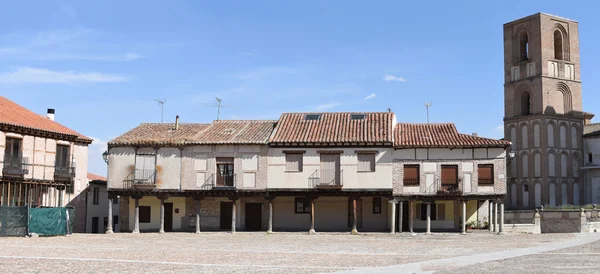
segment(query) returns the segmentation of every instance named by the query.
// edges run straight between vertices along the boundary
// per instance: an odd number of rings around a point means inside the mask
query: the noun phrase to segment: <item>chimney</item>
[[[179,117],[180,116],[176,115],[175,126],[175,130],[178,130],[179,126]]]
[[[49,108],[48,110],[47,108],[47,118],[53,121],[54,121],[55,115],[55,109],[53,109]]]
[[[472,136],[477,137],[479,135],[476,133],[472,133]]]

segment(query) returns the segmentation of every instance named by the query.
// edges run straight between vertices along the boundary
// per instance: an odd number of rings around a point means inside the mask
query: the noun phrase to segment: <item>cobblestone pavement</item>
[[[323,273],[364,269],[367,273],[374,267],[382,267],[468,255],[510,250],[535,246],[545,243],[568,240],[576,237],[569,234],[555,234],[533,235],[520,234],[498,235],[485,232],[475,232],[468,235],[451,234],[417,235],[366,234],[355,236],[344,234],[321,233],[316,235],[308,235],[301,233],[278,233],[273,235],[240,232],[234,235],[224,233],[203,233],[199,235],[186,233],[148,234],[118,234],[108,235],[76,234],[70,237],[26,238],[0,238],[0,273],[32,272],[55,273],[68,271],[82,273],[113,273],[118,272],[141,273],[171,272],[186,273],[210,272],[225,273]],[[600,254],[600,244],[589,248]],[[559,255],[545,255],[549,261]],[[481,269],[490,265],[475,266]]]

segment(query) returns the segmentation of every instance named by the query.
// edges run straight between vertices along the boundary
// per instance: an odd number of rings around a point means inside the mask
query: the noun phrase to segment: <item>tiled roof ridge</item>
[[[265,120],[255,119],[245,120],[241,119],[237,119],[235,120],[214,120],[213,123],[249,123],[253,122],[266,123],[273,123],[279,121],[277,120]]]

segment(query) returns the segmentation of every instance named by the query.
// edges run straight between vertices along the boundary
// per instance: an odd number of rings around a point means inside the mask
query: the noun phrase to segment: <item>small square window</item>
[[[376,157],[375,153],[358,153],[358,172],[374,172],[375,170],[375,163]]]
[[[364,120],[365,118],[365,114],[351,114],[351,120]]]
[[[374,197],[373,200],[373,214],[381,214],[381,198],[377,197]]]
[[[305,116],[305,120],[319,120],[321,116],[321,114],[308,114]]]
[[[295,199],[295,213],[298,214],[306,214],[310,213],[311,207],[310,199],[305,197],[298,197],[296,198]]]
[[[303,154],[301,153],[286,153],[286,172],[302,172],[303,162]]]

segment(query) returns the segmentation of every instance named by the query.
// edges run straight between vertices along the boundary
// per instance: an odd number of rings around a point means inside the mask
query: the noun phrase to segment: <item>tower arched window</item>
[[[522,92],[521,97],[521,115],[530,115],[531,113],[531,98],[529,92]]]
[[[529,59],[529,54],[528,49],[529,51],[528,37],[526,32],[522,32],[519,37],[520,57],[520,61],[524,61]]]
[[[563,60],[564,55],[563,54],[563,36],[560,30],[559,31],[558,29],[554,31],[554,58],[558,60]]]

